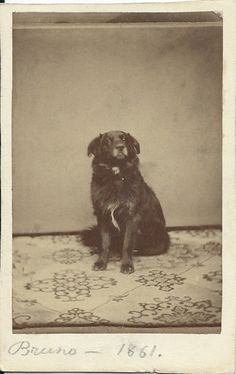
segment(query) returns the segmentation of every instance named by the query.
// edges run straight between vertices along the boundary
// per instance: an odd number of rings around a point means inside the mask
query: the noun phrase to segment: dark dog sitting
[[[94,270],[102,270],[106,269],[109,257],[111,247],[118,247],[121,251],[121,273],[132,273],[134,270],[132,258],[133,253],[141,255],[157,255],[163,253],[167,250],[169,243],[169,238],[166,230],[163,212],[159,201],[152,190],[145,182],[139,170],[139,160],[137,156],[140,152],[140,146],[136,139],[129,134],[121,131],[111,131],[97,137],[88,145],[88,155],[95,155],[92,163],[93,171],[91,186],[91,196],[95,214],[97,218],[97,226],[91,229],[81,231],[80,235],[84,244],[86,245],[99,247],[99,257],[94,266]]]

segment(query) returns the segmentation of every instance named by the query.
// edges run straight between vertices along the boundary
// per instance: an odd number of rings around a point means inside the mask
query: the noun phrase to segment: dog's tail
[[[99,245],[99,233],[98,226],[95,226],[95,225],[80,231],[79,230],[78,234],[80,241],[83,245],[90,247],[98,247]]]

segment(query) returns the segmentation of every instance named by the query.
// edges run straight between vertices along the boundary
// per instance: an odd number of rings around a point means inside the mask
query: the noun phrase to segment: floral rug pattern
[[[128,275],[120,273],[120,261],[116,258],[111,258],[106,271],[93,271],[92,266],[98,256],[87,248],[82,246],[76,235],[36,236],[14,237],[13,242],[13,328],[18,329],[28,327],[43,327],[99,325],[143,327],[188,326],[220,326],[221,320],[222,279],[221,264],[221,230],[181,230],[170,232],[171,243],[168,253],[159,256],[145,257],[134,257],[135,273]]]

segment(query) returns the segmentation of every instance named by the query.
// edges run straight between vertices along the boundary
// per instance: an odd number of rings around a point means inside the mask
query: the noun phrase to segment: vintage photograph
[[[13,261],[12,328],[14,333],[143,333],[220,333],[222,302],[222,103],[223,21],[219,12],[151,13],[118,12],[80,13],[13,13],[12,162],[13,220]]]

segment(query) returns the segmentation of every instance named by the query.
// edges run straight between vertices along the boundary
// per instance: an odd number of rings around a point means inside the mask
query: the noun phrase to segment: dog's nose
[[[120,146],[116,146],[116,148],[117,150],[122,151],[124,149],[124,145],[118,145]]]

